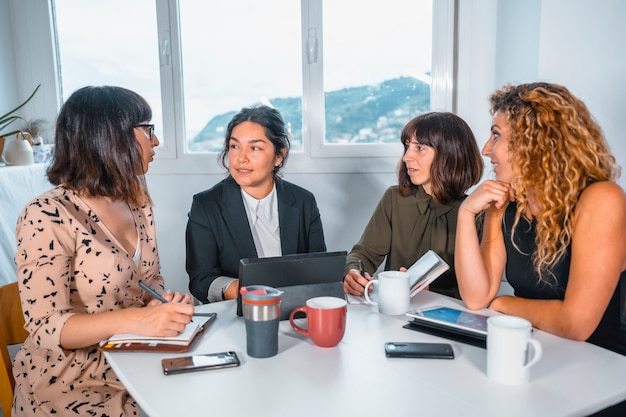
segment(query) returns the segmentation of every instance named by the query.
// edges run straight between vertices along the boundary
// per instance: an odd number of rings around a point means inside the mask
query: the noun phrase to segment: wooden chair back
[[[15,384],[12,371],[12,363],[7,346],[23,343],[29,333],[24,328],[24,318],[21,306],[17,281],[0,287],[0,404],[4,417],[10,417],[13,399],[14,388]]]

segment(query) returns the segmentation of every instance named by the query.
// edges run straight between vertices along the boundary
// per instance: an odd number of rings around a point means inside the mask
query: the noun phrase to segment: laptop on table
[[[343,271],[345,266],[347,251],[339,251],[337,252],[323,252],[295,254],[263,258],[246,258],[240,260],[239,269],[239,288],[254,285],[264,285],[279,289],[283,292],[281,303],[281,320],[289,319],[290,313],[294,308],[305,305],[308,299],[321,296],[330,296],[345,298],[343,288]],[[237,305],[237,315],[242,316],[242,300],[238,290]]]

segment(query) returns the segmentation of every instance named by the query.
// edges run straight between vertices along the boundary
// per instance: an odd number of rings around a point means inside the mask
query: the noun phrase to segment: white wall
[[[10,65],[14,60],[14,54],[12,30],[9,5],[8,0],[0,0],[0,93],[0,116],[9,110],[14,107],[17,100],[17,89],[15,85],[16,75],[16,66]]]
[[[613,152],[623,170],[619,184],[626,189],[626,144],[624,132],[624,120],[626,116],[626,2],[619,0],[598,0],[591,2],[584,0],[544,0],[542,4],[542,11],[538,74],[540,79],[563,84],[586,103],[589,109],[603,129]]]
[[[602,128],[619,165],[624,168],[618,183],[626,189],[626,143],[623,132],[623,122],[626,106],[626,87],[623,80],[626,75],[626,54],[623,49],[626,38],[626,2],[619,0],[596,0],[592,2],[582,0],[459,0],[459,54],[457,113],[468,121],[474,132],[480,145],[484,144],[489,135],[490,117],[488,111],[488,96],[494,90],[508,83],[544,81],[562,84],[584,101]]]
[[[468,121],[482,147],[489,131],[488,95],[503,84],[542,80],[561,83],[585,101],[603,128],[620,165],[626,167],[626,145],[622,139],[622,121],[626,107],[626,91],[622,79],[626,72],[626,56],[623,45],[626,35],[626,2],[619,0],[459,0],[458,79],[457,113]],[[307,188],[315,193],[320,208],[329,250],[348,250],[357,239],[385,188],[395,182],[395,173],[290,174],[288,169],[284,178]],[[163,273],[172,288],[186,292],[187,278],[184,268],[184,227],[193,194],[209,187],[221,179],[220,175],[167,175],[159,173],[148,173],[148,180],[154,202]],[[33,53],[22,53],[19,58],[20,68],[3,68],[7,63],[6,57],[14,54],[11,42],[7,42],[7,3],[27,8],[42,0],[0,0],[0,57],[0,92],[19,84],[30,85],[33,80],[41,79],[33,67],[23,71]],[[37,43],[47,44],[45,37],[33,37]],[[4,108],[5,98],[0,96],[0,109]],[[619,181],[626,188],[626,174]],[[214,157],[207,157],[207,163],[215,163]],[[43,11],[37,15],[43,20],[46,16]],[[21,95],[21,89],[8,94]],[[47,55],[43,65],[49,65]]]

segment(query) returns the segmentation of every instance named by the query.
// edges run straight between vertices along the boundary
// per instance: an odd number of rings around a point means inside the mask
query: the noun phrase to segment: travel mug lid
[[[242,297],[242,301],[247,304],[263,305],[274,304],[280,302],[283,291],[281,291],[272,287],[261,285],[252,285],[254,286],[241,287],[240,292]]]

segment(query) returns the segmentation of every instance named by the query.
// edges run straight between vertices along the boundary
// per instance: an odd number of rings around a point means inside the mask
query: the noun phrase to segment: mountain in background
[[[430,110],[430,85],[412,77],[402,77],[385,81],[375,86],[352,87],[325,93],[326,143],[370,143],[391,142],[399,140],[401,130],[410,119]],[[189,150],[199,152],[220,152],[223,144],[224,136],[228,123],[239,109],[213,117],[205,126],[188,144]],[[300,97],[269,99],[273,106],[280,111],[292,134],[292,147],[297,148],[302,142],[302,103]]]

